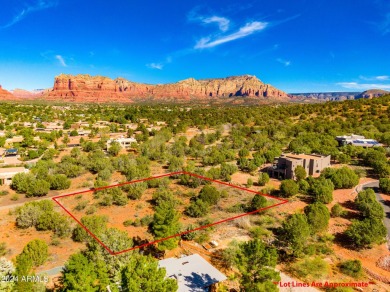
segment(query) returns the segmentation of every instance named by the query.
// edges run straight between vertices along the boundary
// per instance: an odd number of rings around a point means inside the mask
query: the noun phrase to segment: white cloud
[[[240,28],[237,32],[229,34],[230,35],[212,37],[208,37],[202,38],[198,41],[194,47],[194,49],[198,49],[211,48],[222,44],[242,38],[246,37],[262,30],[266,28],[268,24],[267,22],[263,22],[253,21]]]
[[[9,21],[9,22],[2,26],[0,26],[0,29],[5,29],[10,27],[14,25],[22,20],[28,15],[34,12],[50,8],[56,6],[58,2],[58,0],[34,0],[32,4],[26,3],[27,2],[23,3],[25,7]]]
[[[280,58],[279,57],[276,61],[282,64],[287,67],[291,65],[291,61],[282,59]]]
[[[377,81],[385,81],[390,80],[390,76],[384,75],[375,76],[371,77],[368,77],[361,75],[358,77],[363,80],[370,81],[376,80]]]
[[[55,57],[59,62],[61,66],[66,67],[67,67],[67,65],[64,59],[61,55],[56,55]]]
[[[152,69],[156,69],[161,70],[163,69],[164,65],[160,63],[148,63],[150,64],[146,64],[146,66]]]
[[[228,30],[229,28],[230,20],[224,17],[216,16],[210,16],[212,17],[202,18],[201,17],[202,22],[207,24],[212,23],[217,23],[220,30],[224,32]]]
[[[384,89],[382,90],[390,89],[390,84],[385,84],[367,83],[348,82],[341,82],[336,84],[338,85],[348,89],[364,90],[375,89]]]

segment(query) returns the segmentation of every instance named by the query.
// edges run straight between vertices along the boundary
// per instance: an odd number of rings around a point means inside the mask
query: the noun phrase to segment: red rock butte
[[[12,93],[2,88],[1,84],[0,86],[0,101],[3,100],[11,100],[16,99]]]
[[[44,94],[44,99],[51,100],[57,100],[77,102],[131,102],[135,99],[140,98],[152,98],[156,100],[172,99],[183,100],[200,99],[204,100],[216,98],[243,97],[248,97],[266,101],[289,101],[290,99],[286,93],[270,85],[262,83],[257,77],[249,75],[237,76],[222,78],[196,80],[191,78],[180,81],[176,83],[155,85],[132,82],[123,78],[111,79],[107,77],[100,76],[80,75],[69,75],[61,74],[55,78],[54,85],[52,90]]]

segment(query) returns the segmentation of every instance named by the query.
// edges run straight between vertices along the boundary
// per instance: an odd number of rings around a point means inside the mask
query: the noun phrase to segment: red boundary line
[[[208,178],[194,173],[183,171],[179,171],[142,179],[127,182],[88,190],[58,196],[51,198],[71,217],[89,234],[111,255],[117,255],[150,245],[164,241],[168,239],[176,237],[192,232],[200,230],[216,225],[229,221],[237,219],[248,215],[257,213],[262,211],[268,209],[284,204],[288,202],[288,200],[283,199],[273,196],[265,194],[229,183],[221,181]],[[234,188],[253,193],[280,201],[279,203],[256,210],[225,219],[195,228],[191,230],[175,234],[165,238],[163,238],[150,242],[117,252],[113,251],[109,248],[94,234],[85,226],[68,210],[57,200],[59,199],[71,196],[112,188],[144,181],[177,175],[181,174],[189,175],[201,179],[209,181],[228,186]]]

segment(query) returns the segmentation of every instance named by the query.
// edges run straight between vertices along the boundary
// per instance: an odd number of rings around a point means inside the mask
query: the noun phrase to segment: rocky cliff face
[[[388,91],[383,90],[379,89],[371,89],[373,90],[368,90],[363,92],[355,97],[357,98],[355,99],[362,99],[360,98],[371,99],[377,97],[379,97],[385,95],[390,94],[390,92]]]
[[[241,96],[244,97],[251,97],[262,100],[267,100],[288,101],[289,97],[286,93],[262,82],[254,76],[248,75],[214,79],[196,80],[192,78],[180,81],[176,83],[159,85],[152,85],[133,82],[120,78],[113,80],[109,78],[100,76],[80,75],[75,76],[62,74],[55,78],[53,90],[46,95],[46,99],[60,99],[68,101],[80,101],[109,102],[113,101],[130,102],[135,98],[150,97],[157,99],[171,98],[184,100],[192,98],[200,99],[217,98],[225,98]]]
[[[16,98],[8,91],[2,88],[1,84],[0,86],[0,100],[12,100]]]

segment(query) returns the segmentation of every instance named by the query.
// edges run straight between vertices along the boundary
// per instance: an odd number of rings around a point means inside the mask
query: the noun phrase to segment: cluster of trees
[[[258,239],[255,239],[250,241],[241,243],[239,244],[233,241],[229,247],[223,251],[222,256],[225,265],[229,268],[236,267],[240,273],[240,288],[244,291],[253,291],[257,292],[264,291],[279,291],[278,287],[273,283],[280,281],[280,273],[274,270],[278,259],[278,254],[276,248],[265,244],[265,243]]]
[[[72,231],[72,228],[70,224],[69,219],[65,216],[55,211],[52,201],[44,200],[40,201],[36,201],[27,203],[21,207],[18,208],[16,212],[17,216],[16,219],[16,223],[19,228],[24,228],[35,227],[38,231],[51,230],[57,237],[66,237],[70,235]]]
[[[18,281],[15,281],[14,286],[12,291],[44,291],[45,289],[43,283],[31,281],[23,281],[21,278],[34,275],[33,269],[40,266],[44,264],[48,258],[48,247],[45,241],[38,239],[34,240],[29,242],[24,248],[21,254],[16,257],[16,265],[14,274],[18,279]]]
[[[206,216],[208,214],[210,207],[216,205],[221,197],[220,192],[213,186],[208,184],[203,187],[200,191],[198,195],[191,198],[191,202],[189,206],[185,208],[185,212],[188,216],[197,218]]]
[[[66,175],[62,174],[61,166],[56,164],[51,160],[39,160],[35,166],[31,168],[29,173],[18,173],[13,177],[11,187],[15,190],[20,193],[25,193],[26,197],[37,196],[44,196],[51,190],[60,190],[69,189],[71,182]]]
[[[384,239],[387,233],[387,231],[383,223],[384,215],[384,211],[382,205],[377,201],[375,193],[372,189],[367,189],[359,193],[355,200],[356,207],[360,212],[362,220],[353,220],[352,223],[345,232],[346,236],[350,239],[351,243],[358,248],[369,247],[376,243],[381,243]]]
[[[304,208],[304,213],[302,214],[297,213],[290,216],[282,222],[282,226],[277,237],[284,248],[287,254],[296,257],[302,256],[307,246],[308,239],[313,235],[325,232],[329,226],[330,213],[327,207],[321,202],[315,202],[310,204]]]
[[[335,189],[346,189],[354,187],[359,183],[359,176],[351,169],[347,167],[344,167],[340,168],[326,168],[321,172],[321,176],[325,178],[326,179],[330,179],[330,180],[333,184]]]

